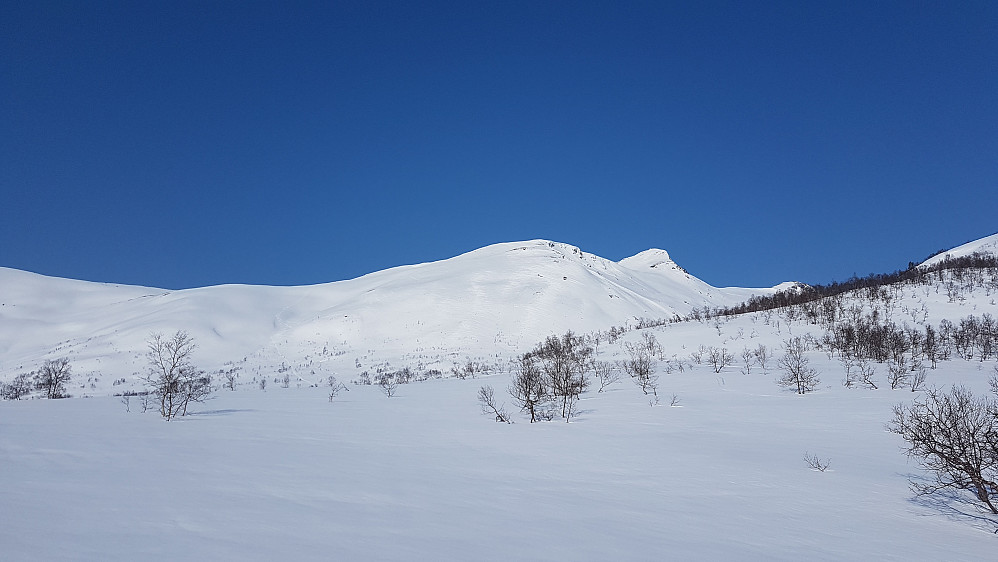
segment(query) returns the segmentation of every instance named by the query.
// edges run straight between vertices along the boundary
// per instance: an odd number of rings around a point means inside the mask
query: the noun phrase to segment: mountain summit
[[[624,259],[618,262],[620,265],[634,269],[653,268],[663,266],[667,267],[678,268],[678,266],[670,257],[667,251],[653,248],[646,250],[635,255]]]

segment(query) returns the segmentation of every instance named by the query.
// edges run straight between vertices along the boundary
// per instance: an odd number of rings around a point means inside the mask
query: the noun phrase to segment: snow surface
[[[153,332],[187,331],[200,343],[202,361],[209,370],[221,369],[226,362],[263,368],[294,364],[297,375],[314,382],[331,374],[356,376],[358,359],[365,370],[372,364],[409,362],[446,371],[467,356],[509,358],[529,348],[539,339],[571,329],[583,332],[634,322],[639,318],[668,318],[689,313],[694,307],[732,305],[754,294],[772,294],[776,289],[715,288],[680,269],[663,250],[650,250],[616,263],[561,243],[538,240],[493,245],[442,261],[394,268],[351,280],[310,286],[286,287],[227,285],[175,291],[58,279],[0,267],[0,381],[33,369],[46,358],[69,356],[77,372],[99,379],[92,390],[108,391],[110,382],[121,377],[134,387],[145,367],[145,343]]]
[[[29,370],[39,358],[69,353],[76,373],[70,393],[90,399],[0,401],[0,541],[3,560],[270,559],[321,560],[983,560],[993,558],[998,520],[977,510],[963,497],[913,498],[907,482],[923,473],[900,453],[901,440],[885,428],[895,404],[916,399],[919,392],[843,388],[841,364],[818,351],[808,355],[823,380],[818,392],[799,397],[776,386],[775,360],[744,375],[740,364],[716,373],[706,364],[668,372],[659,360],[661,405],[653,405],[627,377],[601,393],[594,388],[582,396],[579,416],[570,422],[527,423],[506,395],[508,355],[557,328],[619,325],[637,310],[667,311],[740,294],[707,286],[653,253],[614,263],[556,244],[540,241],[489,247],[442,262],[394,269],[346,282],[295,288],[232,286],[176,291],[77,282],[0,270],[3,373],[12,377],[11,352]],[[150,331],[188,328],[201,342],[195,360],[216,363],[265,340],[244,362],[239,385],[170,423],[107,394],[130,387],[109,382],[142,368],[143,341]],[[702,344],[740,351],[763,343],[775,351],[786,337],[821,333],[820,328],[758,312],[722,322],[684,323],[630,331],[619,342],[600,346],[599,358],[611,361],[625,357],[624,345],[652,332],[671,361],[685,359]],[[404,385],[389,399],[374,386],[351,385],[330,403],[327,387],[311,385],[333,371],[345,381],[387,359],[397,366],[468,357],[491,358],[497,367],[488,377],[464,380],[445,378]],[[981,287],[952,299],[930,287],[906,287],[884,313],[910,325],[998,312],[992,292]],[[929,372],[929,384],[944,387],[958,382],[985,393],[996,363],[954,359]],[[517,423],[503,425],[480,413],[475,394],[485,384],[493,386]],[[289,389],[273,383],[279,358],[295,368]],[[830,461],[829,471],[814,472],[802,461],[806,452]],[[659,291],[660,303],[642,291]]]
[[[981,560],[994,553],[994,531],[970,515],[912,501],[906,477],[915,470],[898,451],[898,440],[883,429],[893,404],[911,397],[911,392],[845,390],[823,365],[829,387],[804,398],[782,392],[767,375],[713,374],[709,368],[663,378],[663,391],[680,394],[682,407],[650,407],[636,386],[626,381],[582,400],[583,414],[573,423],[499,424],[480,414],[474,396],[482,383],[503,389],[506,374],[479,380],[442,379],[407,385],[392,399],[370,386],[355,386],[329,404],[325,389],[270,386],[264,393],[247,385],[198,407],[196,414],[167,424],[152,413],[142,414],[134,397],[129,414],[116,398],[8,402],[0,405],[0,454],[6,486],[0,489],[0,534],[6,560],[273,559],[320,560],[652,560]],[[824,474],[810,470],[801,459],[806,451],[831,459],[831,468]]]
[[[990,254],[998,255],[998,232],[996,234],[979,239],[948,250],[930,258],[921,264],[921,266],[930,266],[940,262],[947,258],[957,258],[969,256],[975,253]]]

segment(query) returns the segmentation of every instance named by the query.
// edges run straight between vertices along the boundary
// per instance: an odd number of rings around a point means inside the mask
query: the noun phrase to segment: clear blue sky
[[[652,246],[666,249],[690,272],[715,285],[768,286],[786,280],[824,282],[902,267],[939,249],[998,232],[998,3],[994,2],[425,2],[171,2],[3,2],[0,6],[0,265],[63,277],[177,288],[223,283],[304,284],[346,279],[388,267],[445,258],[492,243],[535,238],[555,239],[617,261]]]

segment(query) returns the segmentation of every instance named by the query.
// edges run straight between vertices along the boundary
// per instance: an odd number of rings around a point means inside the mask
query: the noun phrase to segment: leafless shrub
[[[672,394],[670,401],[670,407],[679,407],[681,406],[680,401],[681,403],[681,400],[677,394]]]
[[[858,368],[857,377],[859,384],[865,388],[876,390],[878,388],[873,379],[876,373],[876,368],[874,364],[865,359],[859,359],[857,363]]]
[[[926,368],[924,366],[920,366],[910,376],[909,381],[909,385],[912,392],[916,392],[922,389],[924,386],[927,376]]]
[[[410,367],[404,367],[394,373],[395,377],[399,384],[409,384],[415,377],[414,373]]]
[[[652,356],[661,358],[664,353],[664,349],[658,341],[653,333],[649,331],[644,331],[642,334],[642,340],[641,345],[648,354]]]
[[[850,356],[844,356],[839,359],[842,365],[845,373],[845,377],[843,383],[845,387],[850,388],[857,384],[858,368],[856,359]]]
[[[327,383],[330,389],[329,400],[331,403],[337,395],[344,391],[349,391],[349,389],[343,384],[338,381],[335,376],[330,375],[327,379]]]
[[[612,326],[607,333],[607,339],[608,343],[613,344],[628,331],[628,328],[624,326]]]
[[[223,387],[227,388],[231,391],[235,390],[236,383],[238,379],[238,372],[242,367],[234,366],[221,371],[223,381]]]
[[[395,373],[382,373],[376,376],[376,383],[388,397],[393,397],[397,390],[399,383]]]
[[[690,357],[693,362],[698,365],[702,364],[704,356],[707,352],[707,348],[701,344],[698,349],[690,354]]]
[[[769,359],[769,351],[765,345],[759,344],[753,352],[756,361],[765,374],[768,370],[767,363]]]
[[[148,342],[147,356],[149,369],[144,379],[153,395],[158,399],[161,416],[168,420],[185,415],[190,402],[202,402],[208,399],[212,391],[211,377],[195,367],[192,362],[192,356],[196,346],[192,337],[187,332],[180,330],[168,339],[161,334],[154,334]]]
[[[531,423],[544,419],[551,420],[551,416],[546,413],[551,410],[545,406],[550,402],[545,378],[535,358],[529,355],[525,355],[520,357],[516,372],[514,373],[508,390],[513,399],[520,405],[522,411],[529,413]]]
[[[743,349],[740,354],[742,360],[743,368],[743,374],[751,374],[751,369],[753,364],[755,360],[755,356],[754,352],[747,347],[743,347]]]
[[[583,338],[570,331],[560,337],[549,336],[526,355],[534,359],[545,379],[545,386],[551,398],[561,404],[561,416],[568,422],[575,411],[575,404],[580,398],[581,393],[587,389],[590,383],[587,372],[591,365],[593,351]]]
[[[156,403],[155,397],[149,393],[144,393],[139,395],[140,397],[140,404],[142,408],[142,413],[145,413],[154,407]]]
[[[619,369],[613,363],[602,361],[594,361],[593,366],[597,379],[600,384],[598,392],[603,392],[605,388],[619,381],[621,377]]]
[[[890,388],[894,390],[908,384],[910,369],[904,356],[888,362],[888,373],[887,378]]]
[[[66,397],[66,386],[69,382],[71,378],[71,367],[67,358],[59,358],[52,360],[46,360],[38,371],[34,376],[35,387],[40,390],[44,391],[46,398],[53,399]]]
[[[722,369],[734,363],[734,355],[729,352],[725,347],[720,349],[713,347],[709,347],[707,351],[708,360],[712,367],[715,373],[719,373]]]
[[[17,375],[10,383],[0,384],[0,397],[6,400],[18,400],[30,394],[34,386],[33,378],[35,374],[33,373],[22,373]]]
[[[816,371],[809,366],[809,361],[805,355],[806,346],[799,336],[784,342],[784,353],[778,362],[779,367],[784,370],[784,376],[776,381],[779,385],[794,389],[799,395],[815,390],[820,382]]]
[[[998,492],[998,421],[998,404],[991,396],[975,397],[970,390],[955,385],[948,393],[937,389],[927,391],[925,397],[909,406],[895,405],[893,422],[888,428],[907,442],[905,452],[933,475],[934,482],[926,484],[912,480],[911,485],[916,494],[925,495],[948,489],[971,491],[992,514],[998,514],[998,510],[992,501],[992,495]]]
[[[678,359],[674,354],[672,358],[668,363],[671,365],[681,373],[684,373],[687,367],[687,365],[683,359]],[[688,368],[692,368],[691,364]]]
[[[494,390],[490,385],[485,385],[479,388],[478,399],[483,414],[488,415],[493,415],[496,422],[512,423],[508,415],[504,409],[504,405],[497,404],[494,394]]]
[[[456,377],[463,380],[469,378],[475,379],[480,375],[487,375],[489,371],[488,366],[482,363],[471,360],[469,357],[463,365],[454,365],[451,369],[452,374]]]
[[[528,412],[532,423],[541,420],[551,420],[558,412],[568,422],[575,414],[580,395],[587,389],[591,382],[588,371],[594,367],[593,349],[588,340],[569,331],[562,336],[550,336],[534,347],[531,351],[520,356],[508,390],[510,394],[523,411]]]
[[[806,452],[805,451],[804,457],[805,463],[812,469],[820,472],[824,472],[830,467],[830,459],[821,460],[817,455],[812,455]]]
[[[657,387],[658,377],[654,372],[654,360],[644,350],[639,350],[633,353],[629,359],[624,361],[622,365],[624,370],[641,389],[645,395],[651,394],[657,397]]]

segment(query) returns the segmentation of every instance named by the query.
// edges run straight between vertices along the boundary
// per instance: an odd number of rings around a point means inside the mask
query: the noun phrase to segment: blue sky
[[[461,2],[269,2],[3,3],[0,7],[0,265],[71,278],[178,288],[224,283],[305,284],[345,279],[397,265],[442,259],[492,243],[537,238],[555,239],[616,261],[650,247],[664,248],[687,270],[714,285],[767,286],[791,279],[814,283],[906,267],[908,261],[998,231],[998,4],[992,2],[688,2]]]

